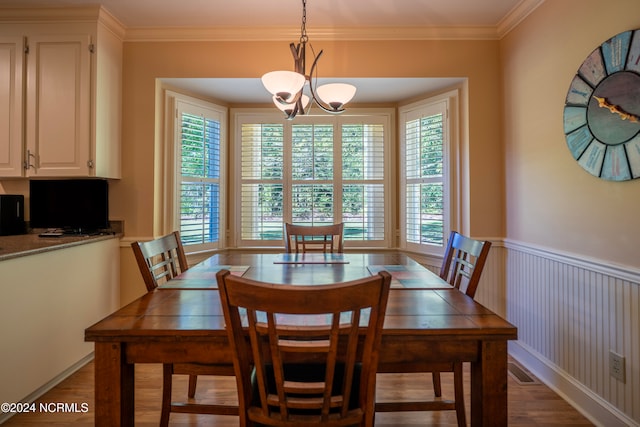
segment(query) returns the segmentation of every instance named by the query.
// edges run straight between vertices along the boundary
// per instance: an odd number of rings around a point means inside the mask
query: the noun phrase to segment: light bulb
[[[282,103],[278,100],[276,95],[275,94],[272,98],[274,103],[278,109],[288,114],[290,114],[293,110],[295,106],[295,103]],[[303,111],[307,106],[309,102],[309,97],[305,94],[301,95],[302,107]]]

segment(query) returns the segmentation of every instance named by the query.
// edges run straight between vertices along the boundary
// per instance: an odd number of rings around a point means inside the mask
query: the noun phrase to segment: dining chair
[[[464,292],[468,296],[473,299],[475,295],[492,242],[473,239],[451,230],[440,271],[440,277],[459,290]],[[452,367],[454,375],[454,393],[459,424],[466,425],[464,408],[463,389],[462,362],[455,362]],[[433,371],[432,376],[435,396],[441,397],[441,380],[439,371]]]
[[[131,244],[137,263],[144,280],[148,292],[155,290],[159,284],[167,282],[188,269],[188,264],[183,246],[180,237],[179,231],[175,231],[171,233],[151,241],[141,242],[136,241]]]
[[[152,292],[161,284],[167,282],[188,269],[187,259],[178,230],[161,237],[150,241],[140,242],[136,241],[131,244],[137,263],[145,283],[148,292]],[[168,425],[170,412],[184,413],[228,415],[238,415],[238,407],[234,405],[222,405],[198,404],[191,401],[183,402],[172,402],[173,375],[188,375],[189,379],[187,396],[190,400],[196,397],[197,375],[234,376],[233,365],[210,365],[193,363],[163,364],[163,392],[160,425],[164,427]]]
[[[345,426],[349,425],[372,426],[375,407],[376,372],[379,356],[379,349],[391,278],[387,272],[349,282],[309,286],[282,285],[260,282],[232,275],[224,269],[216,274],[229,339],[232,350],[239,396],[240,426],[266,425],[271,426]]]
[[[333,224],[329,225],[305,226],[285,223],[285,249],[287,253],[325,252],[329,252],[344,253],[344,236],[343,238],[344,223]]]
[[[473,299],[475,295],[486,260],[491,246],[491,242],[472,239],[452,230],[449,236],[439,276],[457,289]],[[382,402],[377,404],[378,410],[382,412],[394,410],[420,411],[443,410],[455,410],[459,427],[466,426],[466,417],[464,401],[463,362],[446,362],[435,364],[419,363],[413,364],[406,364],[388,372],[416,373],[431,372],[435,398],[441,398],[442,394],[440,372],[452,372],[454,377],[454,400],[414,401],[392,402],[394,403]]]
[[[487,257],[491,246],[491,242],[472,239],[461,234],[455,231],[451,231],[440,271],[440,277],[470,297],[474,298]]]

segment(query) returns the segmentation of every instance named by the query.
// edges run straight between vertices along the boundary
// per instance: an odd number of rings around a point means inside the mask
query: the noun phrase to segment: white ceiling
[[[438,32],[453,31],[462,34],[480,33],[492,35],[496,38],[513,26],[544,0],[307,0],[307,31],[310,41],[314,41],[314,30],[321,35],[343,31],[366,28],[367,34],[375,34],[377,29],[383,34],[394,34],[418,28],[422,31],[435,28]],[[33,7],[82,6],[100,4],[122,23],[129,33],[140,35],[140,31],[152,31],[191,28],[228,29],[227,33],[242,34],[244,27],[262,28],[265,33],[272,35],[280,28],[290,28],[289,34],[299,33],[302,11],[302,0],[0,0],[0,7]],[[353,103],[385,103],[401,101],[450,86],[461,81],[461,75],[450,79],[417,78],[409,79],[376,78],[358,79],[319,79],[319,83],[335,81],[350,82],[358,87]],[[181,88],[234,104],[249,103],[270,103],[270,97],[258,79],[174,79],[166,78],[166,82],[176,88]],[[297,38],[289,41],[297,42]]]
[[[0,6],[11,5],[20,7],[37,6],[75,6],[101,4],[128,28],[153,27],[270,26],[280,26],[299,25],[301,16],[302,0],[0,0]],[[448,27],[497,26],[522,3],[531,3],[526,0],[307,0],[307,27],[350,27],[367,26],[386,27],[429,26]]]

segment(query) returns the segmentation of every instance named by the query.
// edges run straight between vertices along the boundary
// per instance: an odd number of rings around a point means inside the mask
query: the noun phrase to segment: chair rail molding
[[[532,244],[509,239],[503,239],[504,247],[508,249],[514,249],[551,260],[569,264],[576,267],[587,269],[591,271],[603,274],[632,282],[636,284],[640,285],[640,269],[594,258]]]

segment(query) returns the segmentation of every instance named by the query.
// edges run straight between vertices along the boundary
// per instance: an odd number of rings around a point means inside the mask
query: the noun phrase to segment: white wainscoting
[[[640,426],[640,271],[516,242],[490,238],[493,244],[475,298],[479,302],[507,319],[518,327],[518,341],[510,342],[509,353],[541,380],[574,406],[596,425],[608,427],[619,426]],[[624,384],[609,375],[609,350],[625,356],[626,377]],[[440,260],[411,255],[433,271],[438,273]]]
[[[596,424],[606,426],[640,426],[640,272],[594,260],[584,260],[570,254],[564,254],[511,241],[502,244],[495,242],[475,299],[500,314],[506,314],[506,318],[518,327],[518,341],[510,344],[510,353],[544,382],[573,404]],[[625,356],[626,372],[625,382],[619,381],[609,375],[609,350]]]

